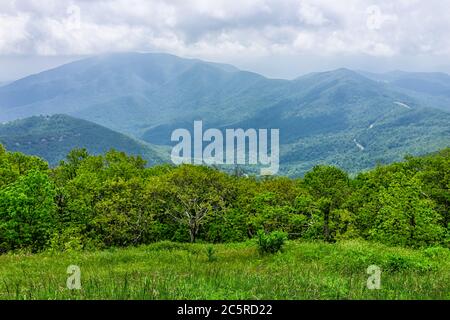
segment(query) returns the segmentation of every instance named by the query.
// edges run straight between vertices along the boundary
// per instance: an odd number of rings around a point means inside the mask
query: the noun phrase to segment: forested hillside
[[[83,149],[73,150],[57,168],[49,169],[48,164],[39,158],[9,152],[0,147],[0,247],[2,252],[21,249],[38,251],[51,248],[57,250],[104,248],[115,246],[131,246],[165,240],[184,242],[240,242],[256,236],[259,231],[285,231],[291,239],[319,240],[334,242],[346,239],[364,239],[390,245],[420,247],[440,245],[449,247],[450,241],[450,149],[422,157],[408,157],[404,162],[381,166],[352,178],[344,171],[332,166],[317,166],[301,179],[292,179],[283,177],[262,179],[226,174],[213,168],[185,165],[177,167],[166,165],[148,168],[143,159],[115,151],[110,151],[103,155],[90,155]]]
[[[160,147],[150,145],[109,129],[88,121],[75,118],[65,115],[55,115],[51,116],[36,116],[20,120],[13,121],[6,124],[0,124],[0,142],[11,151],[19,151],[26,154],[39,156],[49,162],[51,166],[57,165],[73,148],[86,148],[91,154],[99,154],[104,153],[111,148],[125,152],[131,155],[139,155],[152,164],[161,163],[167,161],[168,157],[165,150]]]
[[[282,174],[295,177],[302,176],[316,165],[323,164],[338,166],[353,174],[372,168],[378,163],[387,164],[401,160],[405,154],[422,155],[447,147],[450,142],[450,100],[449,96],[450,76],[443,74],[409,73],[371,74],[342,69],[305,75],[293,80],[270,79],[255,73],[243,71],[231,66],[161,54],[122,53],[97,56],[67,64],[14,82],[0,88],[0,121],[9,121],[39,115],[65,114],[92,122],[154,145],[172,147],[171,136],[173,130],[180,128],[192,129],[194,120],[203,120],[205,128],[280,129],[280,161]],[[10,148],[42,157],[43,148],[18,148],[3,141]],[[110,140],[96,140],[103,150],[118,147]],[[67,150],[51,156],[50,162],[56,162],[64,157]],[[73,143],[70,149],[80,146]],[[4,140],[16,138],[3,136]]]

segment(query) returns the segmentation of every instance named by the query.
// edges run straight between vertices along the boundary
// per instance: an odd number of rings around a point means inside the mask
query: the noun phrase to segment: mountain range
[[[377,164],[401,160],[405,154],[421,154],[431,152],[450,145],[450,76],[443,73],[421,73],[395,72],[379,74],[343,69],[305,75],[293,80],[270,79],[258,74],[240,70],[230,65],[214,63],[162,54],[121,53],[98,56],[78,61],[19,80],[0,87],[0,121],[5,122],[31,117],[22,124],[14,122],[5,126],[18,126],[15,130],[0,131],[0,141],[8,139],[20,130],[24,132],[36,122],[41,134],[51,129],[42,118],[31,116],[65,114],[67,126],[73,129],[79,118],[84,120],[83,124],[114,131],[151,151],[150,160],[156,153],[158,159],[164,158],[161,152],[171,145],[171,132],[177,128],[192,128],[193,120],[203,120],[206,127],[225,128],[280,128],[281,156],[280,162],[282,173],[294,176],[301,175],[314,165],[324,163],[336,165],[351,172],[365,170]],[[16,149],[26,152],[38,154],[54,162],[63,152],[46,155],[47,146],[21,150],[20,145]],[[85,139],[85,143],[95,140],[103,147],[113,147],[113,139],[100,140],[96,138]],[[61,126],[52,133],[66,130]]]

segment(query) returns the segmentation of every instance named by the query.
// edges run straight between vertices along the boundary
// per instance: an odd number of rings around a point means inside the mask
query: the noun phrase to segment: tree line
[[[348,239],[362,239],[400,246],[419,247],[436,245],[450,247],[450,148],[434,154],[421,157],[406,157],[405,161],[375,168],[351,178],[344,170],[331,166],[316,166],[302,178],[272,177],[261,178],[240,174],[239,169],[232,175],[211,167],[187,165],[162,165],[149,167],[143,159],[112,150],[103,155],[91,155],[84,149],[74,149],[56,168],[50,168],[46,162],[36,157],[7,151],[0,145],[0,253],[15,250],[28,250],[35,252],[48,249],[59,250],[101,249],[116,246],[132,246],[166,240],[181,242],[239,242],[254,238],[260,232],[284,231],[292,239],[318,240],[332,242]]]

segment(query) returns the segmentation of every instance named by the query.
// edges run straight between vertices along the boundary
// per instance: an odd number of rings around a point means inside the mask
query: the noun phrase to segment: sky
[[[393,70],[450,72],[450,1],[444,0],[200,0],[0,0],[0,82],[12,80],[71,61],[97,54],[128,51],[141,52],[164,52],[186,57],[233,64],[242,69],[257,72],[270,77],[291,79],[306,73],[334,69],[342,67],[377,72],[383,72]]]

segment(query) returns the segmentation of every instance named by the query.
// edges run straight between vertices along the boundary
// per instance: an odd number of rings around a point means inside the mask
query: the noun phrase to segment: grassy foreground
[[[44,253],[35,255],[11,254],[0,256],[0,299],[450,299],[450,250],[442,248],[431,248],[420,250],[393,248],[366,242],[343,242],[335,244],[296,242],[292,241],[287,243],[283,252],[274,255],[260,256],[253,242],[226,245],[180,244],[165,242],[137,248],[114,249],[98,252]],[[78,265],[81,269],[82,290],[68,290],[66,286],[67,275],[66,270],[69,265]],[[382,270],[380,290],[368,290],[366,284],[369,276],[366,272],[368,265],[377,264]]]

